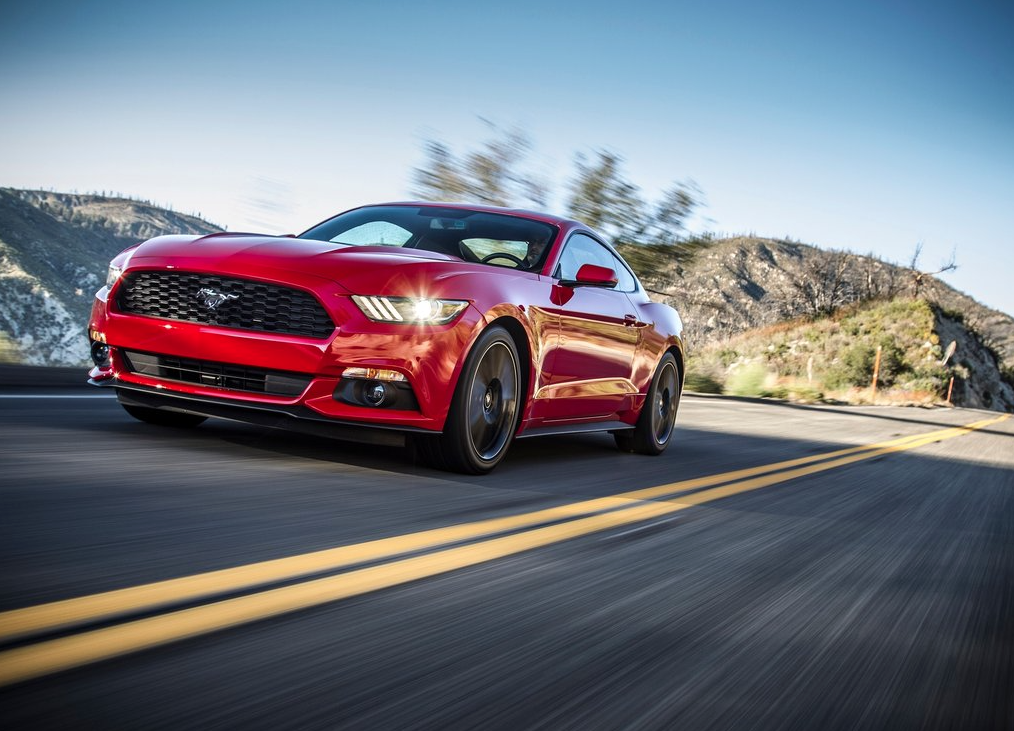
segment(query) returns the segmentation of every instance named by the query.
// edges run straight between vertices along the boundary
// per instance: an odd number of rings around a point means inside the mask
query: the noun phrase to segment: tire
[[[190,428],[195,427],[205,421],[207,417],[199,415],[152,408],[121,404],[126,412],[136,419],[149,424],[180,428]]]
[[[482,333],[471,350],[460,375],[443,434],[421,438],[416,442],[420,455],[434,467],[467,474],[485,474],[495,468],[507,452],[514,437],[522,407],[521,380],[518,350],[513,340],[503,327],[493,326]]]
[[[662,359],[653,377],[649,391],[634,429],[615,432],[614,437],[618,448],[624,451],[650,455],[658,455],[665,451],[672,437],[681,394],[680,387],[679,368],[672,353],[667,353]]]

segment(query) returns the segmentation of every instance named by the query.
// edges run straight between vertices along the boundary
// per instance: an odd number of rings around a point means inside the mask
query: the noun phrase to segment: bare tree
[[[922,270],[919,265],[919,261],[922,250],[922,244],[920,241],[916,246],[908,268],[911,272],[913,292],[913,298],[919,298],[922,289],[929,279],[935,276],[948,271],[956,270],[957,268],[955,251],[953,250],[948,261],[942,263],[938,269],[933,271]]]
[[[875,299],[893,299],[897,293],[897,268],[892,265],[885,266],[883,261],[871,251],[864,256],[859,258],[860,272],[859,271],[860,282],[858,289],[859,299],[863,301]]]
[[[840,307],[855,301],[859,298],[852,279],[849,275],[850,257],[846,252],[822,252],[808,258],[789,281],[789,286],[798,304],[799,311],[813,317],[830,314]]]

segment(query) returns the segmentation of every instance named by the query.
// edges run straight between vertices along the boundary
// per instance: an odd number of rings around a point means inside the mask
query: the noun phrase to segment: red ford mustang
[[[202,236],[160,236],[127,249],[111,262],[106,286],[98,291],[89,326],[93,361],[91,384],[114,387],[125,410],[143,422],[192,427],[210,416],[360,439],[367,435],[403,444],[408,436],[425,459],[436,466],[470,473],[486,473],[500,462],[515,437],[583,431],[610,430],[622,450],[659,455],[670,442],[682,388],[684,361],[680,316],[670,306],[651,302],[628,266],[602,238],[580,223],[532,212],[466,205],[398,203],[358,208],[336,216],[293,238],[231,233]]]

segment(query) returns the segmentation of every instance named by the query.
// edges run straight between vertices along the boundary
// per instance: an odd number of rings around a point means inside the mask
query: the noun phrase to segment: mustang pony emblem
[[[230,300],[238,299],[239,295],[222,293],[210,288],[201,288],[197,293],[198,302],[205,308],[212,311],[216,310],[224,303]]]

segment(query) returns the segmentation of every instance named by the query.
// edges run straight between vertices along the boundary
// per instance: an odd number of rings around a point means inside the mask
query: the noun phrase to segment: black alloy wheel
[[[499,326],[492,326],[482,333],[474,345],[461,372],[443,435],[421,438],[418,442],[421,454],[434,466],[468,474],[482,474],[490,471],[504,458],[517,428],[522,396],[519,358],[517,348],[507,331]]]
[[[662,359],[654,374],[650,388],[634,429],[614,432],[614,438],[620,450],[650,455],[659,455],[666,449],[672,437],[681,394],[678,367],[675,359],[671,353],[667,353]]]

